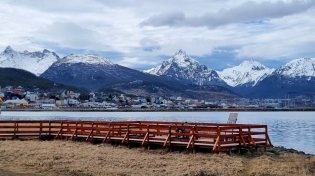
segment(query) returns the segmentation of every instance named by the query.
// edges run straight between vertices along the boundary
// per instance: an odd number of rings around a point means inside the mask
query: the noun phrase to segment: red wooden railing
[[[179,122],[147,121],[120,121],[116,122],[100,121],[20,121],[0,121],[0,136],[5,137],[20,138],[18,137],[37,136],[40,138],[49,137],[59,139],[67,138],[73,140],[98,141],[105,143],[114,141],[123,144],[133,144],[138,143],[142,146],[159,145],[164,147],[183,146],[187,149],[193,150],[197,148],[209,148],[212,152],[230,151],[234,149],[247,148],[251,147],[258,148],[267,148],[272,146],[267,130],[267,125],[247,124],[230,124],[208,123],[200,123],[190,122],[184,125]],[[183,129],[181,132],[177,129]]]

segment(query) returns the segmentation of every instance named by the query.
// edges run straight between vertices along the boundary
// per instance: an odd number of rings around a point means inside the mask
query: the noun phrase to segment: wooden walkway
[[[16,138],[32,136],[36,136],[42,138],[67,139],[94,142],[111,143],[118,143],[124,145],[132,145],[136,144],[147,147],[156,145],[168,148],[179,146],[184,147],[189,150],[194,150],[198,148],[205,148],[213,152],[232,151],[230,150],[245,148],[267,148],[272,146],[267,130],[267,125],[247,124],[229,124],[207,123],[197,123],[191,122],[184,124],[177,122],[147,121],[120,121],[116,122],[98,121],[0,121],[0,137],[7,137]]]

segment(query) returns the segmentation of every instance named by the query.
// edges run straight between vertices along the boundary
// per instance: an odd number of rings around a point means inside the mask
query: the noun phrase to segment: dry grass
[[[279,156],[275,157],[271,157],[266,155],[263,155],[259,157],[251,159],[252,160],[248,163],[250,168],[249,175],[253,176],[258,175],[297,175],[302,176],[311,175],[315,176],[315,157],[307,157],[303,155],[296,154],[290,153],[284,153]]]
[[[115,147],[108,144],[104,145],[93,145],[89,143],[65,141],[44,141],[28,140],[24,141],[12,140],[0,141],[0,171],[3,170],[16,173],[25,173],[48,176],[63,175],[83,176],[94,175],[171,175],[213,175],[211,176],[221,175],[297,175],[301,176],[306,175],[315,175],[315,157],[307,157],[303,155],[291,154],[271,155],[273,156],[262,155],[257,157],[235,156],[231,156],[224,154],[218,154],[200,153],[194,154],[167,152],[160,150],[148,150],[141,148],[137,148],[129,149],[123,146]]]

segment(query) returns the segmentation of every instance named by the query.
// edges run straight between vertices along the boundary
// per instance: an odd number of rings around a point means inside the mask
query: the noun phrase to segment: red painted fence
[[[40,138],[47,138],[64,139],[92,141],[97,141],[105,143],[110,143],[114,142],[128,145],[133,144],[139,144],[142,146],[158,145],[169,148],[175,146],[183,146],[187,149],[206,148],[214,152],[230,151],[234,149],[249,148],[267,148],[272,146],[267,130],[267,125],[249,124],[229,124],[207,123],[197,123],[191,122],[184,124],[177,122],[149,121],[120,121],[116,122],[98,121],[0,121],[0,136],[16,138],[32,136],[37,136]]]

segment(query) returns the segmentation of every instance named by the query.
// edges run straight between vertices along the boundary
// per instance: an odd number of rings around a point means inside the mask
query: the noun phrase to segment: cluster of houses
[[[36,88],[31,91],[27,90],[20,86],[17,87],[7,86],[4,88],[0,89],[0,105],[2,109],[7,108],[37,108],[48,109],[72,107],[85,108],[102,108],[107,109],[130,108],[205,108],[290,108],[295,107],[298,105],[309,107],[314,106],[314,102],[306,97],[302,97],[299,99],[292,99],[288,98],[282,99],[251,99],[241,98],[220,100],[212,102],[201,100],[186,99],[182,97],[173,96],[171,97],[144,97],[138,96],[130,97],[123,94],[113,93],[107,94],[100,92],[93,92],[85,94],[77,93],[70,91],[65,91],[59,94],[54,94],[42,91]]]
[[[72,107],[91,108],[104,108],[108,109],[123,108],[138,108],[161,107],[176,107],[180,108],[189,107],[195,107],[203,103],[196,100],[184,100],[180,97],[166,97],[168,98],[160,97],[143,97],[139,96],[135,97],[129,97],[123,94],[114,93],[110,94],[105,94],[101,92],[93,92],[86,94],[76,93],[72,91],[65,91],[57,95],[41,91],[37,89],[31,90],[33,91],[23,89],[21,86],[17,87],[7,86],[4,88],[0,89],[0,102],[1,108],[40,108],[47,109]]]

